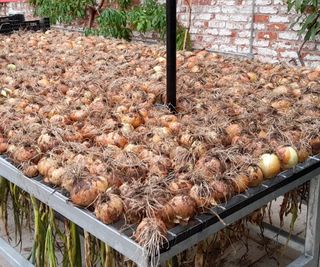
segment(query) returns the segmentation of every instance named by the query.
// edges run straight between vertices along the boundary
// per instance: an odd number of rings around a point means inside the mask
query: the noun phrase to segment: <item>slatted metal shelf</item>
[[[299,164],[293,169],[282,172],[273,179],[265,181],[258,187],[249,189],[243,193],[235,196],[225,203],[220,204],[212,209],[212,213],[200,214],[196,216],[185,226],[178,225],[168,231],[168,241],[161,249],[160,261],[163,262],[222,229],[227,225],[232,223],[242,218],[276,198],[305,183],[312,180],[315,185],[312,189],[320,191],[319,181],[320,173],[320,156],[314,156],[309,158],[306,162]],[[87,210],[76,207],[58,190],[50,187],[42,182],[41,176],[34,179],[30,179],[24,176],[19,169],[12,164],[8,158],[2,155],[0,158],[0,175],[43,202],[66,218],[72,221],[85,230],[101,240],[142,267],[149,267],[149,260],[143,248],[131,238],[135,229],[134,225],[124,227],[124,221],[120,221],[112,225],[106,225],[96,219],[93,213]],[[315,257],[303,257],[306,264],[315,261]],[[316,218],[310,218],[320,224],[318,213],[316,212]],[[215,214],[218,214],[225,224],[222,223]],[[312,202],[320,200],[312,198]],[[319,243],[320,237],[315,242]]]

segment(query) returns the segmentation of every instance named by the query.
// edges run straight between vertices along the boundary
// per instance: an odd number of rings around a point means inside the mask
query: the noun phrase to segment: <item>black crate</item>
[[[17,20],[15,19],[10,21],[7,16],[3,21],[2,24],[0,21],[0,34],[10,34],[13,32],[21,30],[28,31],[38,31],[40,30],[45,31],[49,29],[50,25],[49,18],[45,18],[40,20],[24,21],[24,16],[22,22],[22,17],[14,17],[19,19]]]
[[[3,23],[20,22],[20,23],[25,21],[25,18],[23,14],[17,14],[13,15],[4,17],[0,17],[0,26]]]

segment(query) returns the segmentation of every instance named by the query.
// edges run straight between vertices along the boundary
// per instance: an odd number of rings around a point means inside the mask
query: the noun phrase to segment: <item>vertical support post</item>
[[[166,0],[166,12],[167,34],[167,40],[166,44],[167,52],[167,85],[166,83],[167,91],[167,105],[172,112],[176,112],[176,0]]]
[[[288,265],[287,267],[302,267],[300,266],[309,267],[318,267],[320,263],[319,261],[320,245],[320,175],[319,175],[310,180],[309,198],[308,205],[306,228],[306,232],[305,241],[304,254]]]
[[[310,183],[309,199],[308,206],[307,220],[306,225],[305,254],[314,257],[314,266],[319,266],[320,240],[320,175],[311,180]]]

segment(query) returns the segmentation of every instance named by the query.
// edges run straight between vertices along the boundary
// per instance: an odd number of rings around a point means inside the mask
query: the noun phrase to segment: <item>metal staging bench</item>
[[[294,261],[289,266],[293,267],[297,266],[319,266],[320,220],[320,157],[310,157],[305,163],[297,165],[294,169],[283,172],[271,180],[266,181],[258,187],[248,189],[245,193],[234,196],[231,200],[214,208],[214,212],[220,216],[226,224],[230,224],[242,218],[276,198],[305,183],[310,181],[310,187],[304,251],[301,256]],[[96,219],[92,213],[86,210],[75,207],[66,197],[56,190],[42,183],[41,178],[37,179],[30,179],[26,177],[4,157],[0,157],[0,175],[27,192],[33,195],[42,202],[46,204],[53,209],[82,228],[132,260],[140,266],[145,267],[149,266],[149,260],[142,247],[137,244],[131,237],[134,230],[134,226],[122,231],[124,222],[119,222],[113,225],[106,225]],[[201,214],[197,216],[185,226],[178,226],[168,231],[168,243],[162,248],[160,259],[162,263],[181,252],[213,234],[225,227],[215,215],[207,214]],[[4,249],[4,246],[8,246],[3,239],[0,239],[0,255],[4,257],[15,266],[28,266],[17,252],[11,249]]]

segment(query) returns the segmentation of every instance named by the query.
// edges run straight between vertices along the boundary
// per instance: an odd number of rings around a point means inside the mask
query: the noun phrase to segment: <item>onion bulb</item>
[[[83,110],[74,110],[74,112],[73,110],[69,116],[69,118],[73,121],[80,121],[84,120],[87,115],[87,112]]]
[[[121,199],[118,195],[110,193],[107,192],[107,193],[100,195],[98,199],[97,203],[95,207],[95,214],[97,218],[101,221],[106,224],[110,224],[115,222],[118,221],[123,213],[124,208],[123,203]]]
[[[74,184],[72,189],[70,193],[70,198],[73,203],[77,205],[85,207],[91,205],[96,199],[99,194],[103,192],[108,188],[108,184],[107,179],[104,178],[104,177],[98,176],[93,177],[89,179],[78,179]]]
[[[48,172],[51,168],[55,168],[57,164],[56,161],[51,158],[42,158],[38,163],[37,168],[38,166],[39,173],[43,176],[47,176]]]
[[[188,194],[191,188],[192,188],[192,184],[190,181],[182,179],[179,179],[171,181],[169,185],[168,184],[168,189],[169,189],[171,193],[176,195],[179,194]]]
[[[217,204],[216,200],[215,200],[211,191],[210,188],[204,186],[198,185],[194,185],[191,189],[189,194],[190,196],[190,197],[194,199],[198,207],[201,208],[206,207],[210,205],[213,206]]]
[[[226,128],[225,130],[228,135],[231,139],[236,136],[240,135],[240,134],[242,130],[241,126],[238,124],[232,124],[227,127]]]
[[[6,152],[8,148],[8,144],[3,142],[4,143],[0,143],[0,154],[5,153]]]
[[[34,149],[30,148],[18,147],[14,152],[12,156],[14,159],[15,160],[21,163],[23,162],[27,162],[33,159],[36,155],[36,151]]]
[[[186,146],[186,147],[190,147],[194,141],[194,139],[192,135],[193,134],[185,133],[181,135],[179,142],[180,144]]]
[[[276,152],[278,157],[279,157],[281,163],[281,167],[284,169],[288,169],[294,167],[298,162],[298,155],[295,149],[289,146],[284,146],[286,147],[282,147],[278,148]]]
[[[320,137],[316,138],[315,138],[310,141],[310,145],[312,149],[313,154],[317,154],[320,153]]]
[[[23,171],[24,175],[30,178],[32,178],[38,176],[39,172],[38,173],[38,169],[36,165],[29,165],[25,167],[24,166]]]
[[[269,179],[273,177],[279,173],[281,169],[281,166],[279,158],[275,154],[271,154],[265,153],[267,154],[263,154],[260,158],[258,165],[263,173],[265,179]]]
[[[213,191],[213,196],[216,201],[226,201],[231,194],[233,190],[233,188],[228,185],[224,182],[220,180],[215,180],[211,182],[210,185]]]
[[[42,152],[45,152],[52,149],[57,143],[52,136],[46,133],[41,135],[40,135],[37,141],[39,147]]]
[[[255,187],[261,184],[263,180],[263,174],[261,170],[258,166],[249,166],[248,170],[247,168],[247,173],[249,181],[249,184],[247,184],[251,187]]]
[[[60,186],[62,183],[63,177],[66,173],[66,170],[64,168],[60,167],[61,168],[55,168],[51,171],[48,172],[48,181],[54,185]]]
[[[161,125],[165,127],[169,127],[170,123],[177,122],[177,117],[174,115],[164,115],[160,117],[160,121]]]
[[[239,174],[233,179],[232,180],[233,184],[233,188],[236,193],[240,193],[244,192],[248,187],[250,182],[249,177],[243,174]]]
[[[175,223],[179,223],[181,221],[187,222],[195,213],[196,211],[196,203],[194,199],[187,195],[179,195],[170,200],[168,204],[169,205],[173,208],[175,217],[173,222]]]
[[[142,220],[135,231],[134,236],[135,238],[140,245],[145,246],[149,243],[150,243],[150,240],[155,240],[157,246],[163,242],[167,233],[167,228],[165,224],[161,219],[157,218],[149,218],[147,217],[143,219]],[[151,244],[148,246],[153,246],[155,244]],[[151,248],[147,247],[147,250]]]
[[[300,148],[298,151],[298,161],[301,163],[307,160],[307,159],[310,155],[310,152],[305,148]]]

